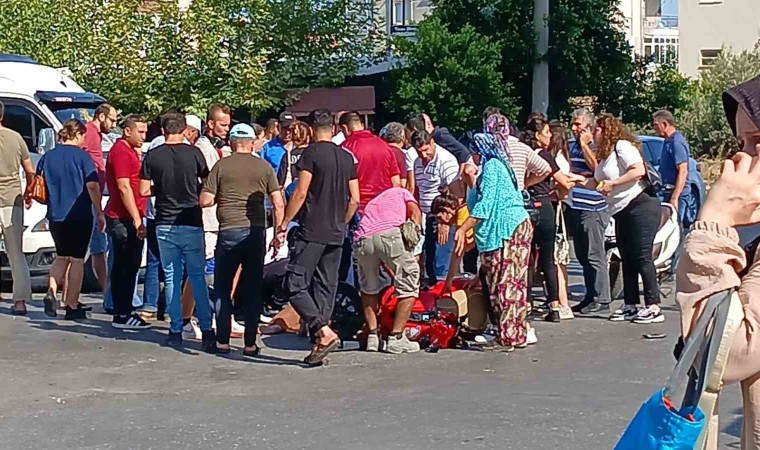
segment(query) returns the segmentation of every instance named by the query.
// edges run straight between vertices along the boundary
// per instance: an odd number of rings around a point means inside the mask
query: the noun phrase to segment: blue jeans
[[[104,309],[114,309],[111,291],[111,287],[110,276],[112,272],[113,262],[113,252],[108,251],[107,256],[107,265],[109,277],[109,280],[104,298],[104,303],[103,305]],[[132,307],[138,308],[142,306],[143,302],[139,297],[137,288],[139,275],[139,270],[135,282],[135,289],[133,294]],[[110,234],[107,237],[108,248],[114,248]]]
[[[170,329],[171,333],[181,333],[183,325],[181,309],[181,294],[184,268],[187,267],[188,275],[188,281],[192,287],[196,305],[196,316],[202,331],[212,331],[212,308],[210,303],[205,275],[204,233],[201,227],[165,225],[157,225],[156,232],[161,262],[166,278],[165,287],[166,307],[171,320]]]
[[[156,233],[156,226],[153,220],[147,219],[147,230],[147,263],[144,286],[143,297],[143,306],[158,307],[158,303],[160,291],[160,282],[163,276]]]

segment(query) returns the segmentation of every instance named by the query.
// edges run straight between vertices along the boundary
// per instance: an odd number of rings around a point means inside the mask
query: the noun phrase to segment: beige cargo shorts
[[[372,295],[380,293],[384,286],[380,272],[382,263],[386,264],[394,273],[394,285],[399,298],[417,297],[419,293],[420,281],[420,270],[417,261],[412,252],[407,251],[404,245],[400,229],[394,228],[362,239],[354,244],[354,252],[357,257],[360,286],[361,292]]]

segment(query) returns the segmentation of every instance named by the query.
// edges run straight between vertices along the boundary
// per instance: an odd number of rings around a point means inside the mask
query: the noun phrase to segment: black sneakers
[[[214,330],[202,331],[202,349],[205,353],[214,354],[217,352],[216,337]]]
[[[87,319],[87,310],[81,308],[73,309],[66,305],[65,309],[65,313],[64,320],[82,320]]]
[[[128,316],[113,316],[112,327],[114,328],[128,330],[142,330],[150,328],[151,324],[142,319],[139,315],[133,313]]]
[[[175,333],[169,332],[168,336],[164,344],[168,347],[172,347],[174,348],[181,347],[183,343],[183,339],[182,334],[181,332],[177,333]]]

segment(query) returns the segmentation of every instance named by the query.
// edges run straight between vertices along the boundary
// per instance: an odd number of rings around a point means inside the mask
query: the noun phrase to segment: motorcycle
[[[673,272],[673,262],[681,241],[681,231],[676,210],[670,203],[661,203],[660,220],[657,232],[654,239],[653,258],[659,285]],[[611,296],[612,300],[623,299],[623,284],[622,261],[616,241],[614,219],[611,219],[605,233],[605,247],[607,256]]]

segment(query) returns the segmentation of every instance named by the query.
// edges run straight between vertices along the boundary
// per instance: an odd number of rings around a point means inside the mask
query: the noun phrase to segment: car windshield
[[[98,104],[88,103],[56,102],[45,102],[46,106],[51,110],[61,123],[63,123],[67,120],[72,119],[77,119],[85,123],[90,122],[93,118],[95,109]]]

